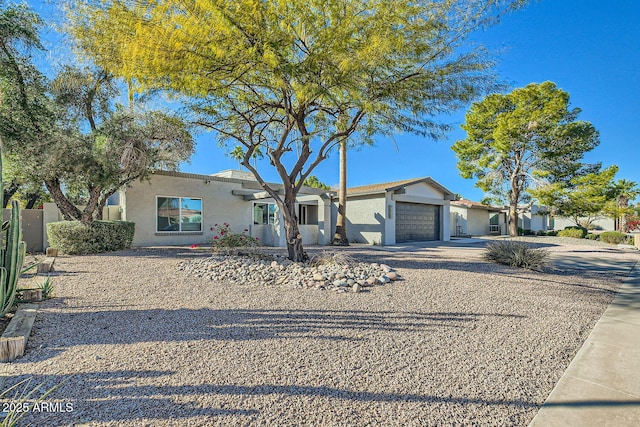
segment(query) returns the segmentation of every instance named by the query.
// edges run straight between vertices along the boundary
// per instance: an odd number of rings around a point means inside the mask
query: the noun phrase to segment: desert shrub
[[[62,221],[47,224],[47,234],[50,245],[57,248],[62,252],[68,254],[89,254],[106,252],[130,248],[133,240],[136,225],[132,222],[122,221],[95,221],[87,226],[78,221]]]
[[[313,255],[308,263],[313,267],[318,267],[324,265],[333,265],[341,267],[348,267],[356,263],[355,259],[349,255],[343,252],[339,252],[323,251],[322,253]]]
[[[242,233],[235,233],[227,222],[222,225],[215,224],[218,234],[212,238],[212,249],[216,252],[229,252],[231,250],[238,248],[244,248],[260,246],[261,244],[258,238],[255,238],[247,234],[249,229],[245,229]]]
[[[607,231],[609,232],[604,232],[600,234],[600,240],[603,242],[611,244],[619,244],[625,242],[626,238],[626,234],[624,233],[619,232],[615,231]]]
[[[635,245],[635,237],[631,236],[627,236],[627,238],[626,243],[630,245]]]
[[[592,240],[600,240],[600,236],[598,234],[588,233],[586,237],[587,239]]]
[[[560,237],[584,238],[585,238],[588,233],[587,229],[583,227],[577,226],[570,226],[568,227],[567,227],[563,230],[559,231],[557,235]]]
[[[547,265],[549,256],[547,250],[533,248],[523,242],[513,241],[497,241],[488,243],[484,256],[487,260],[506,265],[534,270],[541,270]]]

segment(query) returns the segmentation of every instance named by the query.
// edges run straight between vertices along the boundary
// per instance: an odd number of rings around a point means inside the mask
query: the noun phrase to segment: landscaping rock
[[[384,275],[387,277],[392,281],[394,281],[398,280],[399,277],[395,271],[391,271],[389,272],[388,272]]]
[[[393,271],[393,269],[389,266],[385,264],[380,264],[380,267],[385,273]]]
[[[223,255],[217,254],[207,258],[196,258],[178,263],[177,268],[185,274],[197,277],[203,277],[215,282],[255,286],[259,285],[292,287],[298,289],[330,289],[338,292],[345,291],[360,292],[363,287],[371,287],[396,280],[400,276],[394,271],[385,272],[384,265],[387,269],[394,270],[385,264],[351,262],[347,264],[330,264],[310,265],[306,263],[294,263],[281,257],[270,258],[266,257],[255,257],[240,255]]]

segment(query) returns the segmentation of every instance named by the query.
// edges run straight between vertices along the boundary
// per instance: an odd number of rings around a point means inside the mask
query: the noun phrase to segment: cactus
[[[1,230],[4,235],[1,243],[0,252],[0,317],[5,315],[12,307],[15,301],[17,288],[18,279],[23,266],[26,253],[26,243],[22,240],[22,227],[19,204],[14,200],[11,204],[11,217],[9,221],[5,221],[2,225]],[[0,152],[0,206],[3,206],[2,166],[1,149]]]

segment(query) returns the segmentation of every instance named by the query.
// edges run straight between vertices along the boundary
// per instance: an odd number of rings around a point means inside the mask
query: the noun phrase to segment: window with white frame
[[[156,230],[159,232],[202,232],[202,199],[198,198],[157,196],[157,226]]]
[[[271,203],[255,203],[253,209],[253,221],[254,225],[258,225],[275,224],[276,205]]]

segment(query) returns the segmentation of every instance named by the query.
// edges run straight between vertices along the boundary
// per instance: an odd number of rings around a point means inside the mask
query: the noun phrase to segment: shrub
[[[538,236],[546,236],[547,234],[546,232],[542,230],[539,230],[534,233]]]
[[[215,224],[218,234],[212,239],[212,247],[214,251],[225,251],[229,252],[230,249],[237,248],[255,247],[261,245],[259,239],[246,234],[249,230],[245,229],[242,233],[237,233],[233,232],[229,224],[225,223],[222,225]]]
[[[611,244],[618,244],[623,243],[626,239],[626,234],[624,233],[619,232],[615,231],[607,231],[609,232],[604,232],[600,234],[600,240],[603,242]]]
[[[513,241],[496,241],[488,244],[484,255],[485,259],[502,264],[517,267],[540,271],[548,264],[548,251],[541,249],[535,249],[523,242]]]
[[[563,230],[559,231],[557,235],[560,237],[584,238],[585,238],[588,233],[587,229],[579,226],[570,226],[568,227],[567,227]]]
[[[600,240],[600,236],[598,234],[588,233],[586,237],[587,239],[592,240]]]
[[[546,232],[546,235],[549,236],[556,236],[558,235],[558,231],[552,230],[550,230]]]
[[[318,267],[324,265],[328,265],[342,267],[348,267],[352,265],[356,264],[356,260],[351,256],[343,252],[332,252],[324,251],[320,254],[317,254],[312,256],[309,264],[314,267]]]
[[[87,226],[78,221],[62,221],[47,224],[47,232],[50,245],[67,254],[86,254],[99,253],[130,248],[134,237],[135,226],[133,222],[121,221],[95,221]]]

